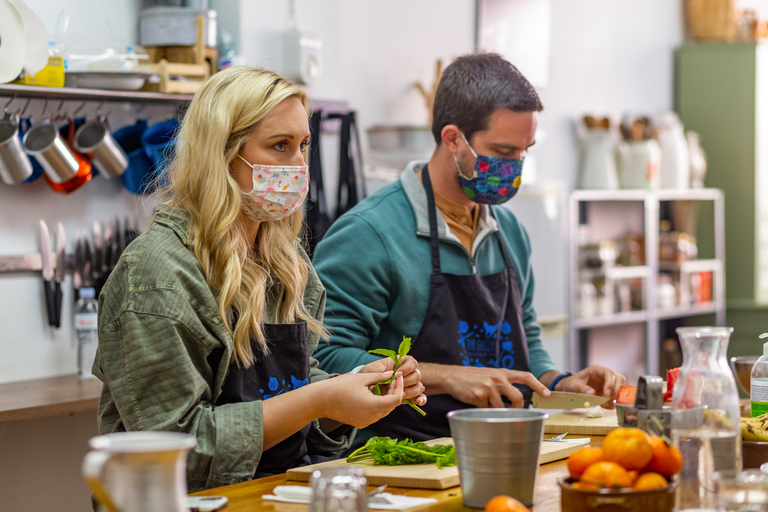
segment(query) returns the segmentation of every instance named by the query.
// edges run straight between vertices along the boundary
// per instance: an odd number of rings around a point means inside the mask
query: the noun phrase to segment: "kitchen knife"
[[[549,397],[545,397],[536,393],[532,394],[532,405],[535,408],[550,409],[569,409],[591,407],[601,405],[610,399],[607,397],[576,393],[552,391]]]
[[[98,221],[94,221],[93,226],[93,243],[92,252],[89,253],[91,257],[90,261],[91,263],[90,268],[93,280],[97,280],[100,276],[103,265],[103,243],[101,227]],[[91,248],[90,243],[87,245]]]
[[[83,243],[79,232],[76,233],[75,250],[75,261],[73,273],[73,283],[75,302],[79,297],[79,291],[83,286],[83,277],[84,255]]]
[[[54,324],[56,328],[60,328],[61,322],[62,290],[60,285],[64,280],[66,272],[66,237],[62,222],[57,223],[56,244],[56,261],[54,291]]]
[[[93,248],[87,230],[84,230],[82,242],[83,244],[83,268],[82,266],[83,287],[93,287],[94,283],[93,266],[95,257]]]
[[[103,255],[101,273],[105,282],[111,270],[113,255],[112,245],[113,241],[113,226],[109,217],[106,217],[103,234]]]
[[[42,265],[42,273],[44,284],[48,325],[53,326],[55,322],[54,291],[53,281],[54,275],[54,269],[51,254],[51,246],[49,230],[44,220],[40,219],[39,224],[39,231]]]

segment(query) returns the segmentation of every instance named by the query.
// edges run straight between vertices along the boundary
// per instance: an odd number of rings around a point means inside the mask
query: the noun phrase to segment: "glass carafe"
[[[730,336],[733,331],[731,327],[692,327],[677,329],[683,352],[683,365],[674,387],[673,398],[672,441],[681,451],[684,466],[679,474],[679,485],[676,497],[676,510],[704,508],[713,509],[717,507],[712,474],[716,471],[732,469],[740,470],[742,464],[741,451],[740,411],[738,393],[733,375],[729,368],[726,356]]]

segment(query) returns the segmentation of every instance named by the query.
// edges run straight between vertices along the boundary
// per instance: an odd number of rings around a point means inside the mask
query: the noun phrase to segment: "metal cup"
[[[312,490],[309,512],[368,512],[368,498],[366,490],[366,479],[362,469],[358,467],[347,467],[345,468],[326,468],[315,470],[310,478],[310,483]]]
[[[47,120],[36,124],[27,131],[23,138],[22,144],[25,152],[29,155],[33,155],[41,165],[49,179],[55,183],[65,183],[76,175],[80,168],[80,161],[61,137],[58,130],[50,121]]]
[[[90,155],[91,160],[106,177],[120,177],[128,167],[128,157],[112,136],[108,126],[103,119],[97,119],[87,122],[77,129],[74,139],[74,146],[79,152]]]
[[[12,115],[0,120],[0,178],[5,183],[11,185],[21,183],[28,179],[32,176],[34,171],[30,159],[25,153],[18,135],[19,133],[19,121],[18,116]]]
[[[451,434],[454,441],[464,506],[483,509],[490,499],[498,495],[510,495],[528,506],[532,505],[540,447],[544,431],[544,420],[549,416],[541,411],[518,409],[464,409],[448,412],[448,417]]]

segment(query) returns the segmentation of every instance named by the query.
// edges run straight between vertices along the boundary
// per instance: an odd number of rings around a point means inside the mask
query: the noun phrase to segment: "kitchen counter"
[[[309,507],[305,504],[295,504],[262,500],[261,495],[270,494],[277,485],[307,485],[306,483],[286,480],[286,474],[281,474],[238,484],[211,489],[193,494],[197,496],[207,496],[222,495],[230,498],[225,512],[275,511],[284,512],[306,512]],[[560,512],[560,491],[557,480],[568,475],[566,460],[560,460],[540,466],[536,482],[533,512]],[[479,510],[463,506],[460,486],[442,490],[399,488],[389,486],[385,491],[395,494],[434,498],[439,500],[433,504],[407,509],[411,511],[446,511],[476,511]],[[591,446],[602,446],[603,436],[592,436]],[[368,490],[373,490],[376,486],[370,486]]]
[[[0,384],[0,423],[52,417],[92,411],[96,411],[102,387],[102,382],[96,379],[82,380],[76,375],[63,376]]]

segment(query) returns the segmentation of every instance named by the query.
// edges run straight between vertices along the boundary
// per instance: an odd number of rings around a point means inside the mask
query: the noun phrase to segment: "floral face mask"
[[[252,221],[256,222],[280,220],[288,216],[300,207],[307,194],[308,188],[308,166],[276,166],[252,164],[239,155],[237,156],[253,169],[253,189],[249,192],[242,192],[245,202],[244,211]]]
[[[476,203],[487,204],[501,204],[512,198],[517,192],[521,183],[521,176],[524,159],[511,159],[478,155],[469,144],[464,134],[460,132],[463,139],[476,159],[474,172],[472,177],[468,178],[462,173],[456,155],[454,158],[458,172],[458,179],[463,190],[469,199]]]

